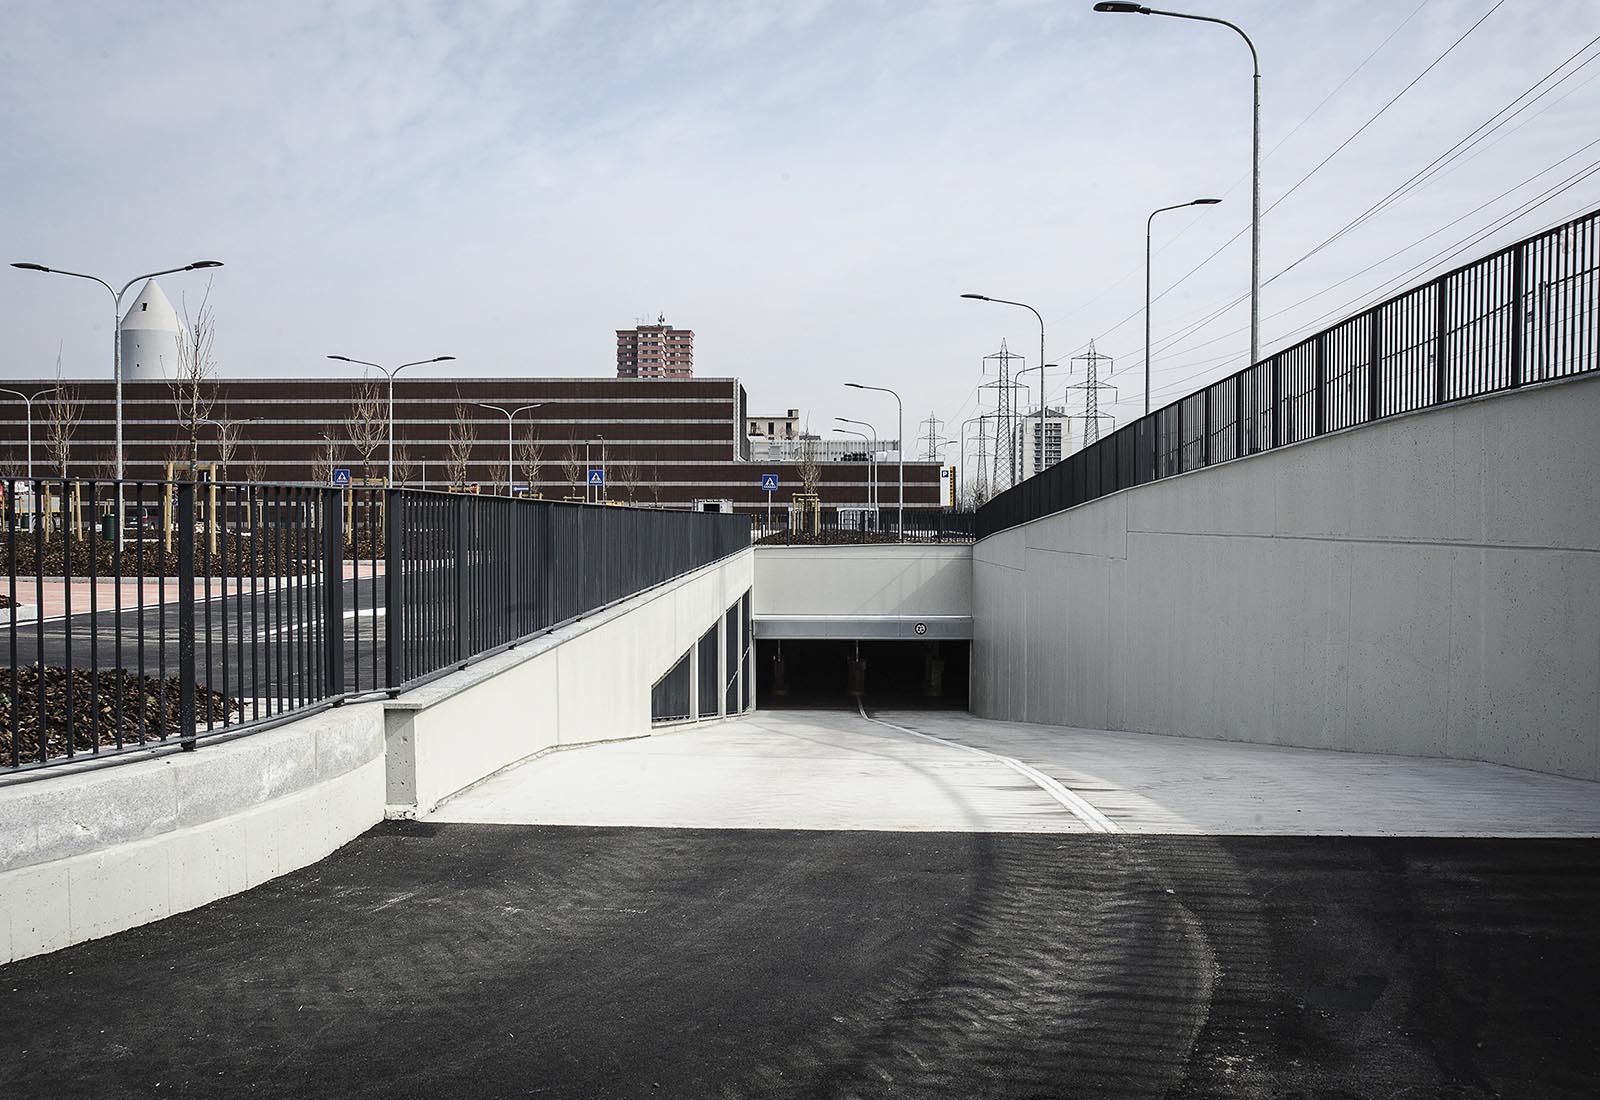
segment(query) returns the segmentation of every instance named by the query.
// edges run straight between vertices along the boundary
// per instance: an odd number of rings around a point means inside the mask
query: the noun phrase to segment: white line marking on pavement
[[[1017,759],[932,735],[874,718],[865,712],[864,705],[858,697],[858,708],[863,719],[879,724],[906,734],[995,760],[1033,782],[1086,825],[1091,831],[1103,833],[1121,832],[1114,823],[1091,804],[1050,776]]]

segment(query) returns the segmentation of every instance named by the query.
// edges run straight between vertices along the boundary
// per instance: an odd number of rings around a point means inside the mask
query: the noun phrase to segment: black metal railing
[[[139,750],[194,747],[205,740],[241,735],[372,690],[394,694],[749,546],[749,524],[742,517],[382,489],[52,479],[5,481],[0,553],[9,568],[1,593],[7,667],[0,671],[0,776]]]
[[[909,508],[904,511],[903,527],[897,508],[886,507],[876,513],[863,509],[823,508],[816,516],[775,510],[770,521],[763,512],[752,516],[754,541],[764,544],[836,544],[882,542],[970,542],[975,538],[976,516],[974,512],[949,509]]]
[[[993,498],[978,511],[977,534],[980,538],[1130,487],[1412,411],[1600,370],[1600,210],[1512,245],[1395,296],[1129,424]]]

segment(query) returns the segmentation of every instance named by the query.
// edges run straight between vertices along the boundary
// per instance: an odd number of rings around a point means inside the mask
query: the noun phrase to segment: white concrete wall
[[[985,717],[1293,745],[1491,761],[1580,778],[1600,779],[1600,380],[1589,377],[1396,419],[1122,492],[986,539],[975,546],[972,709]]]
[[[390,702],[387,715],[388,813],[396,817],[423,816],[451,795],[520,760],[558,746],[649,735],[651,687],[752,587],[754,552],[746,550],[539,639],[431,683]]]
[[[860,616],[911,615],[972,615],[972,546],[965,544],[884,544],[756,547],[754,614],[757,618],[805,615]]]
[[[383,818],[384,784],[382,703],[350,704],[239,740],[87,772],[66,774],[0,788],[0,963],[44,953],[192,909],[317,861]]]

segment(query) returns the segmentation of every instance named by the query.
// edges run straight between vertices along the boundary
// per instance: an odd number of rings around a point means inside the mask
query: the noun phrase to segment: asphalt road
[[[1599,1094],[1600,842],[1584,841],[886,833],[406,824],[381,825],[323,862],[243,894],[141,929],[0,968],[0,1094],[39,1097],[818,1097],[1592,1097]]]

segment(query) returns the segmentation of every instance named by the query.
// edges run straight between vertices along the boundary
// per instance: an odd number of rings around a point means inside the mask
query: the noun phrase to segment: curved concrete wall
[[[971,692],[973,711],[993,718],[1316,747],[1491,761],[1569,776],[1600,780],[1600,379],[1587,377],[1399,418],[1125,491],[985,539],[974,549],[975,623]]]
[[[137,762],[8,786],[0,799],[0,962],[37,955],[192,909],[319,860],[382,819],[384,806],[383,715],[381,703],[350,704],[239,740]]]

